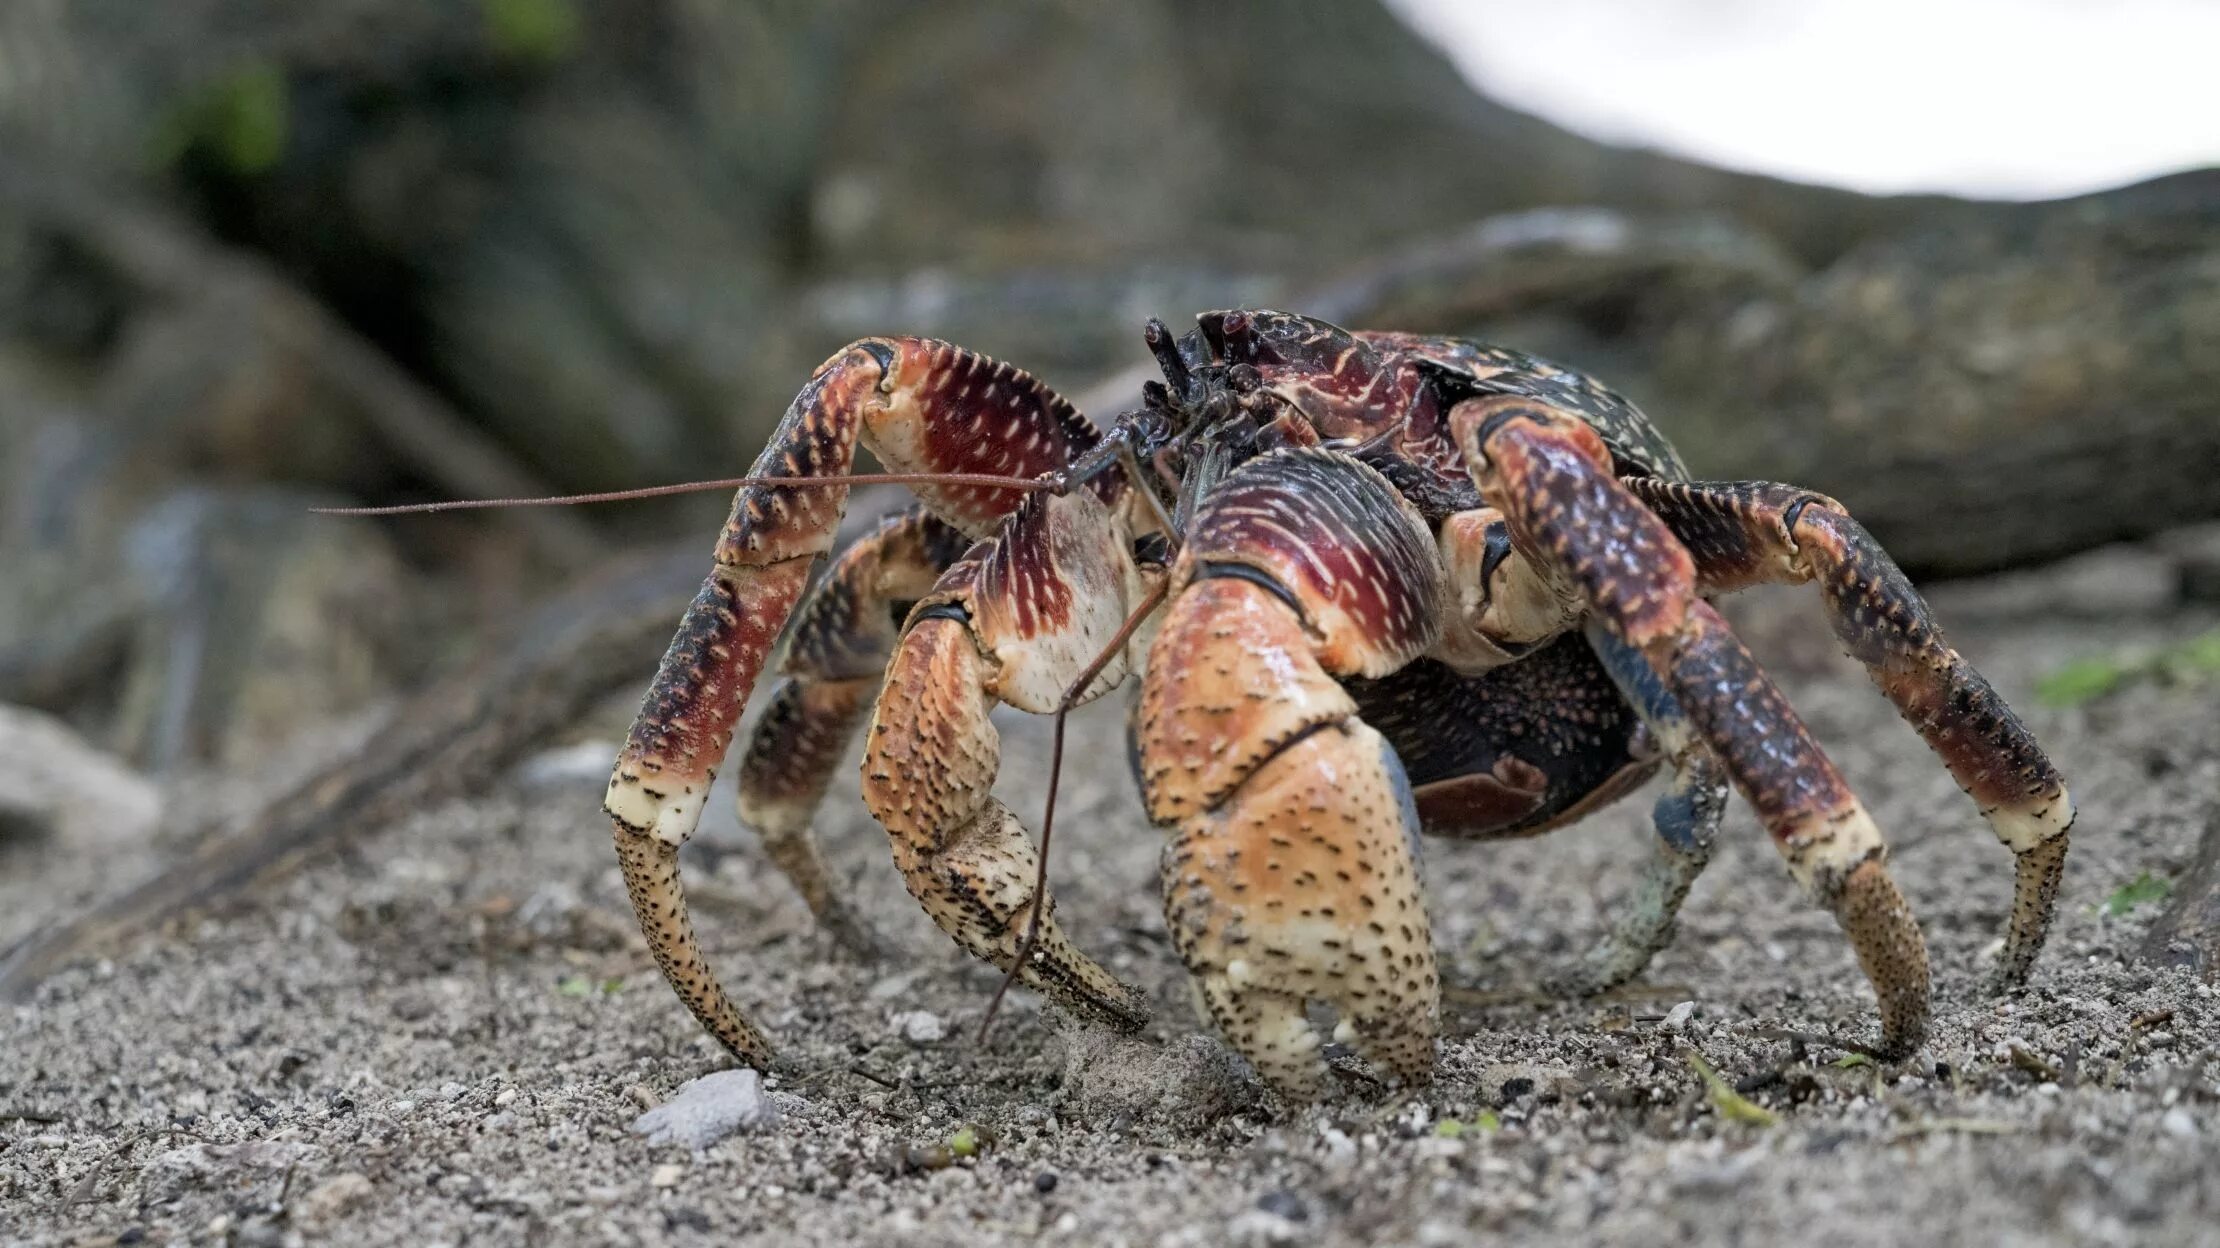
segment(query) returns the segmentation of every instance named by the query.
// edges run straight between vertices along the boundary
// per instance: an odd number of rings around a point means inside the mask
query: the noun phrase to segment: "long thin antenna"
[[[498,499],[454,500],[378,507],[310,508],[313,514],[344,516],[385,516],[513,507],[559,506],[635,500],[711,490],[734,489],[747,486],[818,487],[889,484],[906,485],[940,485],[1005,489],[1024,492],[1052,491],[1062,488],[1062,482],[1053,478],[1025,477],[967,473],[880,473],[837,476],[759,476],[699,481],[606,492],[561,496]]]
[[[1041,930],[1047,902],[1047,879],[1049,855],[1060,776],[1067,717],[1108,662],[1122,649],[1142,622],[1163,602],[1170,579],[1168,573],[1143,596],[1112,638],[1064,692],[1054,712],[1051,767],[1037,858],[1035,893],[1025,936],[1014,960],[988,1006],[977,1037],[982,1044],[1003,999],[1033,955]]]

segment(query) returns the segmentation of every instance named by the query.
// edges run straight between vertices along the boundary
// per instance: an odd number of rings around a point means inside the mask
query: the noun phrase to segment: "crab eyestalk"
[[[1147,323],[1144,330],[1144,341],[1159,366],[1171,395],[1182,404],[1195,398],[1196,382],[1178,348],[1175,337],[1162,321],[1152,318]]]

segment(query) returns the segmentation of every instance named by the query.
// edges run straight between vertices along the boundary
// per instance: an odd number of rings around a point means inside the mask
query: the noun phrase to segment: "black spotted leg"
[[[1144,998],[1076,948],[1054,916],[1053,898],[1035,893],[1040,858],[1021,821],[991,793],[999,767],[999,736],[988,715],[998,702],[1036,713],[1052,712],[1089,663],[1111,644],[1131,609],[1146,596],[1149,575],[1133,561],[1130,525],[1089,490],[1029,497],[994,539],[951,568],[912,613],[895,654],[868,734],[863,771],[863,800],[889,834],[896,865],[927,914],[964,949],[1007,972],[1015,964],[1037,905],[1043,920],[1031,955],[1019,971],[1021,981],[1083,1016],[1131,1030],[1146,1021]],[[1128,640],[1085,691],[1090,698],[1115,687],[1132,669],[1143,643]]]
[[[1997,974],[2003,986],[2024,984],[2052,921],[2075,811],[2062,777],[2018,718],[1982,675],[1947,643],[1927,604],[1888,555],[1836,501],[1792,486],[1769,483],[1682,483],[1632,477],[1626,486],[1670,527],[1693,554],[1699,587],[1708,592],[1732,591],[1753,583],[1817,581],[1833,631],[1974,800],[1999,840],[2016,855],[2015,898]]]
[[[1217,1028],[1275,1089],[1294,1099],[1315,1097],[1325,1071],[1306,1003],[1323,1002],[1339,1015],[1335,1034],[1405,1084],[1431,1079],[1440,988],[1417,864],[1418,819],[1400,761],[1335,677],[1383,677],[1427,650],[1437,629],[1440,569],[1422,522],[1373,470],[1325,451],[1301,450],[1269,453],[1234,470],[1196,510],[1185,536],[1133,723],[1141,785],[1151,819],[1170,833],[1161,866],[1169,931]]]
[[[681,621],[616,764],[603,804],[614,821],[618,860],[642,931],[661,970],[693,1015],[739,1059],[760,1066],[771,1058],[768,1041],[731,1002],[700,952],[679,879],[677,853],[695,827],[742,708],[817,558],[829,551],[846,504],[846,488],[752,485],[740,489],[714,550],[712,571]],[[1098,439],[1094,430],[1070,405],[1027,374],[946,343],[905,338],[859,340],[824,363],[796,396],[751,470],[751,476],[844,477],[860,440],[892,471],[1033,476],[1059,469]],[[935,516],[962,532],[984,536],[1026,495],[1010,488],[944,485],[921,486],[916,492]]]
[[[915,510],[893,516],[842,552],[797,609],[785,648],[781,684],[774,690],[743,751],[738,774],[738,815],[759,832],[767,855],[797,889],[819,923],[854,953],[877,952],[870,927],[839,892],[821,856],[810,825],[843,755],[871,709],[898,637],[899,620],[967,550],[972,540],[931,515]]]
[[[1485,502],[1504,513],[1520,551],[1568,579],[1609,633],[1639,652],[1768,829],[1801,887],[1837,917],[1876,993],[1882,1027],[1878,1050],[1891,1057],[1909,1055],[1925,1037],[1931,985],[1925,948],[1918,926],[1886,868],[1886,849],[1877,827],[1790,706],[1713,609],[1698,596],[1693,560],[1677,536],[1612,473],[1612,457],[1596,432],[1574,417],[1523,398],[1504,396],[1465,401],[1452,410],[1452,427]]]

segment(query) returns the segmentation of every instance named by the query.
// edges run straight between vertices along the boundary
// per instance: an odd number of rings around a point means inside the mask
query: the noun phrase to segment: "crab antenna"
[[[1159,366],[1172,393],[1183,401],[1191,399],[1195,391],[1195,383],[1168,327],[1160,319],[1150,318],[1144,329],[1144,340]]]
[[[790,487],[825,487],[880,484],[973,486],[1028,492],[1061,489],[1061,482],[1051,478],[962,473],[880,473],[837,476],[754,476],[672,484],[617,491],[560,496],[496,499],[455,500],[377,507],[310,507],[311,514],[346,516],[383,516],[511,507],[575,505],[633,500],[712,490],[733,489],[752,485]]]
[[[1006,974],[990,1002],[981,1023],[978,1038],[983,1044],[1002,1001],[1033,955],[1040,934],[1047,897],[1048,863],[1068,715],[1109,661],[1122,649],[1142,622],[1165,600],[1168,576],[1158,581],[1139,601],[1111,639],[1063,693],[1054,712],[1051,765],[1037,857],[1035,888],[1025,936]]]

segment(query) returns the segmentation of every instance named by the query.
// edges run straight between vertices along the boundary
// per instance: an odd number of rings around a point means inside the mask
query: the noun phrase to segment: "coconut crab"
[[[1803,890],[1839,920],[1879,1001],[1880,1053],[1902,1057],[1921,1043],[1930,1008],[1926,950],[1871,818],[1707,598],[1761,582],[1817,582],[1833,630],[1950,770],[2016,858],[2015,894],[1998,975],[2007,986],[2025,979],[2053,913],[2074,811],[2060,775],[1991,686],[1944,641],[1925,604],[1886,554],[1834,500],[1785,484],[1700,482],[1636,407],[1582,374],[1497,346],[1395,333],[1354,333],[1294,314],[1241,310],[1207,313],[1182,337],[1151,321],[1145,336],[1164,376],[1107,432],[1028,374],[945,342],[868,338],[835,353],[799,392],[736,498],[706,581],[663,660],[606,791],[624,878],[654,957],[687,1007],[741,1061],[764,1065],[771,1045],[723,993],[693,934],[676,866],[751,690],[792,614],[784,675],[743,754],[740,811],[824,923],[857,931],[811,841],[810,821],[855,730],[869,720],[861,788],[912,894],[955,942],[1069,1009],[1116,1027],[1141,1025],[1143,998],[1075,947],[1056,921],[1040,856],[1019,818],[991,795],[999,757],[993,705],[1056,713],[1145,673],[1129,729],[1133,764],[1149,818],[1169,834],[1161,864],[1168,930],[1217,1029],[1283,1095],[1316,1096],[1325,1070],[1309,1003],[1335,1011],[1335,1033],[1396,1080],[1425,1082],[1434,1064],[1439,985],[1415,853],[1419,832],[1473,839],[1527,836],[1568,824],[1670,767],[1641,886],[1568,989],[1594,990],[1631,978],[1668,939],[1676,911],[1707,859],[1729,783],[1752,804]],[[915,484],[921,507],[890,519],[809,580],[834,538],[858,441]]]

